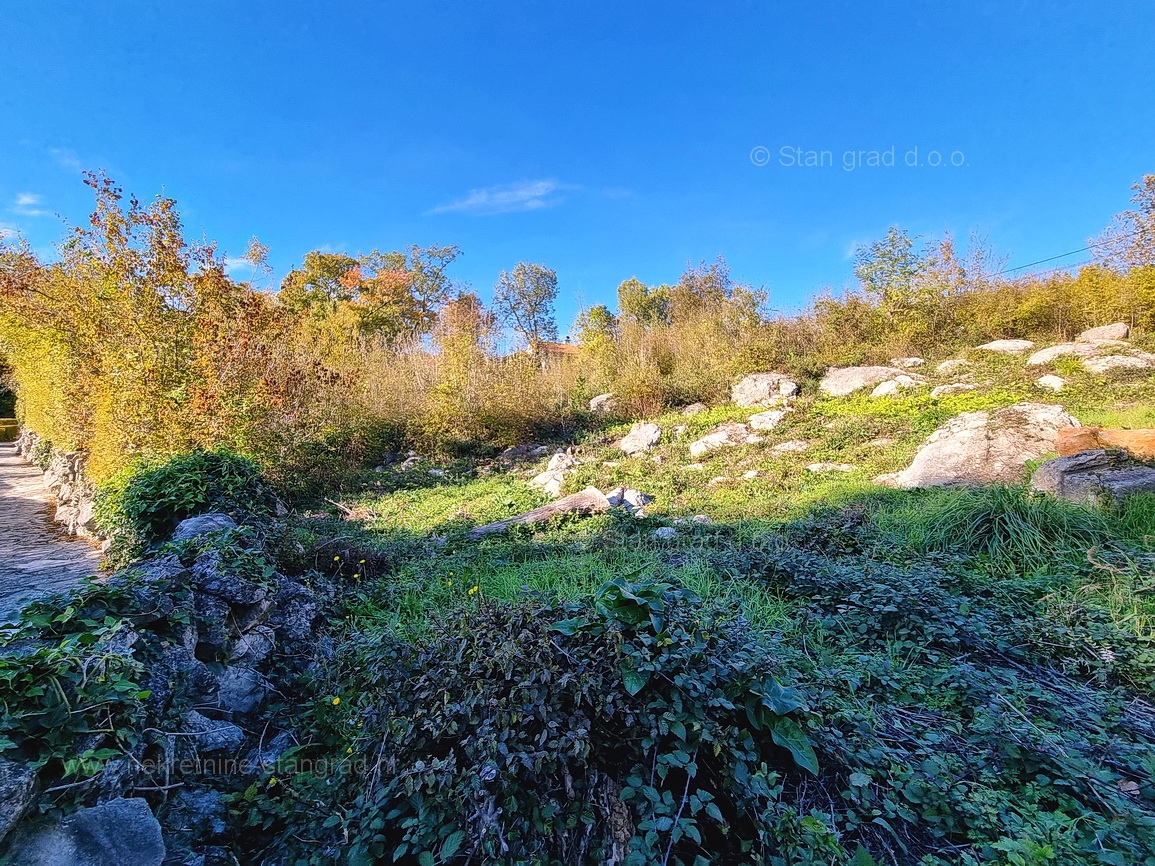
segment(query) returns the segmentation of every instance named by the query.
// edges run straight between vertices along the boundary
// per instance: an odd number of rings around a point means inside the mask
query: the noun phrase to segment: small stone
[[[427,475],[437,478],[441,478],[445,477],[445,471],[437,468],[434,468],[427,470]]]
[[[230,663],[240,665],[244,667],[252,667],[266,659],[276,647],[275,635],[272,629],[267,626],[259,625],[237,639],[229,654]]]
[[[758,477],[759,474],[757,470],[749,470],[744,472],[742,476],[743,480],[752,480]]]
[[[708,410],[708,406],[705,404],[700,402],[696,402],[688,405],[681,410],[681,414],[689,416],[701,413]]]
[[[234,752],[243,745],[245,738],[244,731],[238,726],[227,721],[210,719],[195,710],[191,710],[184,716],[184,729],[189,733],[196,734],[194,738],[199,749],[205,752],[215,752],[219,751]]]
[[[659,540],[671,540],[677,536],[677,529],[673,527],[668,526],[666,527],[660,527],[652,531],[652,535]]]
[[[962,383],[952,383],[938,386],[931,390],[931,397],[940,397],[958,393],[962,393],[975,390],[976,386],[972,384]]]
[[[1062,390],[1065,384],[1063,379],[1054,375],[1046,375],[1041,377],[1036,381],[1036,385],[1040,387],[1054,392],[1058,392]]]
[[[774,446],[771,450],[776,452],[783,453],[799,452],[807,450],[810,446],[808,442],[801,440],[788,440]]]
[[[654,447],[660,442],[662,435],[662,430],[657,424],[649,423],[639,423],[633,425],[630,431],[620,442],[618,447],[627,455],[637,455]]]
[[[778,426],[782,421],[792,410],[786,409],[779,409],[777,410],[770,410],[754,414],[748,420],[749,426],[755,430],[771,430]]]
[[[591,412],[600,413],[611,413],[614,409],[614,393],[606,393],[594,397],[590,400],[588,405]]]
[[[939,363],[936,367],[936,373],[947,375],[952,374],[960,371],[969,366],[969,362],[961,359],[951,359]]]
[[[871,393],[871,397],[875,397],[892,396],[898,394],[900,388],[898,382],[894,380],[888,380],[877,385]]]
[[[681,468],[692,471],[701,471],[705,469],[704,464],[700,463],[693,463],[687,464]]]
[[[701,525],[712,525],[714,522],[712,518],[704,514],[697,514],[690,518],[693,523]]]
[[[635,508],[639,508],[654,502],[654,497],[641,491],[631,488],[626,488],[622,495],[622,503]]]
[[[905,369],[911,369],[926,365],[925,359],[918,357],[907,357],[905,358],[897,358],[891,359],[889,363],[893,366]]]
[[[806,466],[807,471],[814,473],[836,472],[849,472],[853,471],[857,468],[850,464],[830,462],[817,462]]]
[[[709,486],[714,486],[728,482],[732,480],[729,476],[714,476],[708,483]]]
[[[622,505],[624,500],[625,488],[619,486],[606,493],[606,498],[611,507],[618,507]]]
[[[240,715],[245,715],[254,711],[262,704],[271,688],[268,682],[262,675],[251,669],[239,667],[227,667],[221,675],[218,696],[218,703],[221,708]]]

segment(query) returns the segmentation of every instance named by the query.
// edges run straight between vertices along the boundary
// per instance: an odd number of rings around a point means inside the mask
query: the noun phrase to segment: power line
[[[1012,268],[1008,268],[987,276],[993,277],[1021,270],[1069,256],[1089,251],[1096,248],[1119,242],[1143,233],[1143,228],[1124,235],[1106,239],[1089,245],[1085,247]]]

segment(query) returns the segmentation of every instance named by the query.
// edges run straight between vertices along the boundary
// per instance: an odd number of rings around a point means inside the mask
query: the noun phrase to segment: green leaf
[[[816,756],[806,734],[794,720],[787,717],[779,717],[771,722],[770,728],[772,740],[778,745],[790,751],[796,763],[813,774],[818,775],[818,765]]]
[[[442,845],[439,858],[442,862],[451,859],[460,847],[465,838],[465,832],[461,830],[455,830],[447,836]]]
[[[638,694],[647,683],[649,678],[648,674],[629,668],[622,667],[621,672],[624,686],[628,694],[632,696]]]
[[[422,866],[434,866],[435,861],[433,854],[429,851],[422,851],[418,857],[418,863]]]
[[[589,625],[589,621],[584,618],[578,617],[560,621],[551,626],[553,630],[565,635],[570,636],[580,631],[585,627]]]

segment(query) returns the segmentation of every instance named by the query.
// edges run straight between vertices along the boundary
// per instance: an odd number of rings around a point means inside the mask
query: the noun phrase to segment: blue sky
[[[613,301],[616,284],[632,275],[650,283],[674,281],[687,262],[725,256],[738,279],[770,289],[773,308],[796,309],[817,291],[849,282],[854,245],[882,236],[892,222],[924,236],[980,230],[1016,265],[1078,248],[1129,203],[1130,184],[1155,169],[1155,3],[619,3],[133,2],[85,3],[8,0],[0,6],[0,230],[18,231],[43,250],[63,235],[57,214],[78,223],[91,205],[79,171],[102,168],[142,199],[162,190],[178,200],[190,235],[213,238],[234,257],[254,234],[269,246],[278,276],[314,248],[352,252],[454,243],[463,251],[451,274],[488,297],[499,271],[523,260],[545,263],[558,271],[563,330],[580,305]],[[829,165],[803,166],[800,151],[830,152]],[[866,164],[893,147],[894,166]]]

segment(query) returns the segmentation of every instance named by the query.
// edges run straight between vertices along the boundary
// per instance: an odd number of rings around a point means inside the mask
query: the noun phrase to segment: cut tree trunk
[[[478,538],[488,534],[503,532],[515,525],[543,522],[556,515],[569,513],[584,516],[607,512],[611,507],[606,497],[595,487],[588,487],[582,491],[562,498],[554,502],[504,520],[477,527],[470,532],[471,538]]]

